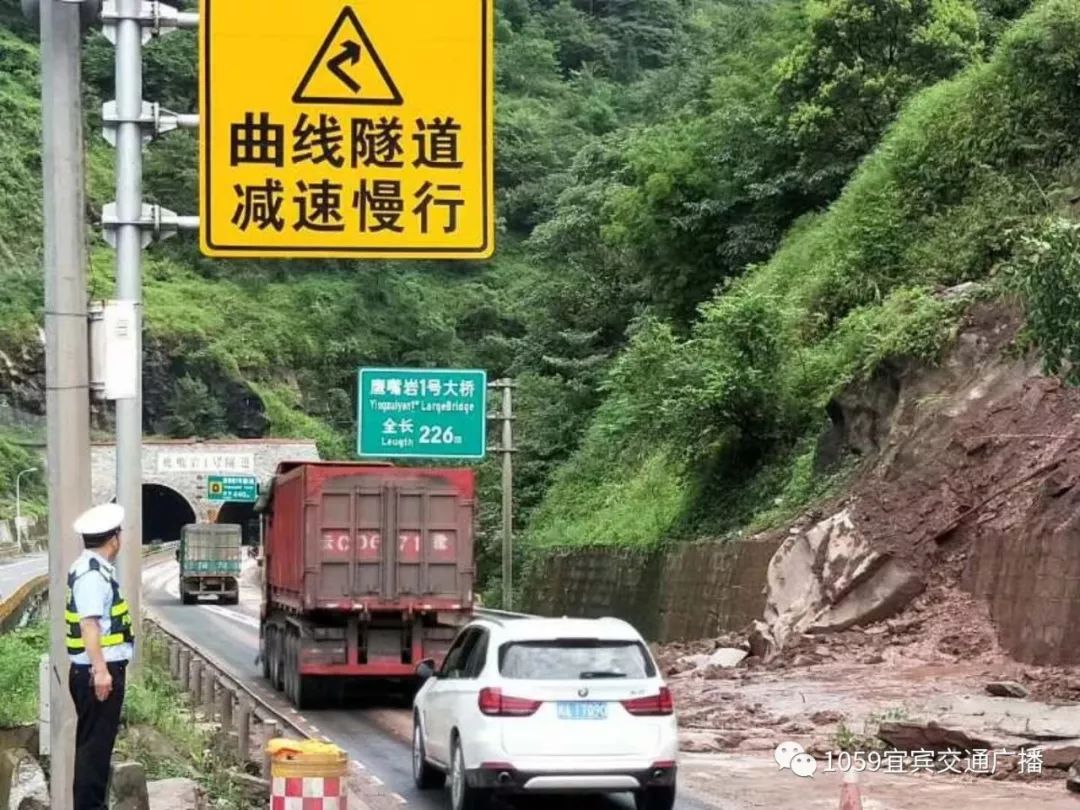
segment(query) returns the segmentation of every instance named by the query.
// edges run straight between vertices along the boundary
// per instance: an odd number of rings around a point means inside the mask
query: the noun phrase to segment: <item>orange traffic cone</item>
[[[861,794],[858,782],[858,773],[854,771],[846,771],[844,774],[844,783],[842,788],[840,806],[839,810],[862,810]]]

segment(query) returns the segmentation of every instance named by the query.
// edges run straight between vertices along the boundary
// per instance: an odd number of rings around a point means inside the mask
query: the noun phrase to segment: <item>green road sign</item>
[[[486,414],[487,376],[485,371],[468,370],[396,369],[364,368],[359,370],[358,455],[362,457],[395,458],[483,459],[486,449]]]
[[[208,500],[216,502],[234,502],[253,503],[257,501],[259,496],[259,486],[256,478],[247,476],[224,476],[214,475],[207,478]]]

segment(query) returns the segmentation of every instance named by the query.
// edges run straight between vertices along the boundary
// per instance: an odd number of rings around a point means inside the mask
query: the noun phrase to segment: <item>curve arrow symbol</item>
[[[355,66],[360,62],[362,54],[362,46],[351,40],[343,43],[341,52],[326,63],[329,70],[355,94],[360,92],[361,86],[341,67],[346,63]]]

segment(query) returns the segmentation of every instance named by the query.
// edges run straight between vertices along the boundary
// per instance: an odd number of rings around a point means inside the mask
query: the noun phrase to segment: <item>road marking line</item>
[[[378,786],[383,786],[384,782],[378,777],[373,774],[371,774],[369,778],[372,782]]]
[[[361,762],[358,760],[353,760],[353,764],[359,769],[362,770],[366,770],[366,766]]]
[[[403,804],[407,804],[407,800],[400,794],[396,793],[392,793],[391,795],[398,803]]]

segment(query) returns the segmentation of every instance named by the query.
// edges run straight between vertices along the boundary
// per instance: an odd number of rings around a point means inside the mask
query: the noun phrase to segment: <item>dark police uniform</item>
[[[112,752],[117,734],[125,691],[126,668],[133,655],[134,641],[129,610],[120,590],[116,568],[104,557],[90,546],[74,563],[68,573],[66,598],[67,648],[70,660],[69,690],[78,714],[74,779],[74,810],[105,810]],[[80,621],[95,617],[99,623],[102,654],[112,679],[112,690],[104,701],[98,700],[93,683],[92,664],[84,643]],[[88,546],[93,537],[109,534],[118,528],[123,518],[123,510],[116,505],[108,504],[88,511],[75,524],[76,530],[87,538]]]

